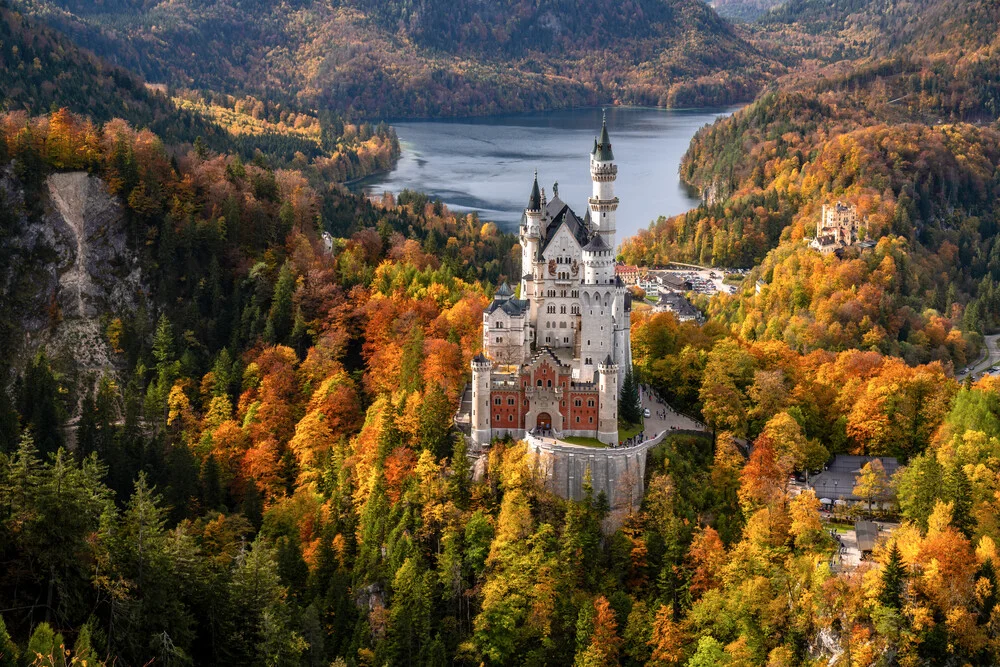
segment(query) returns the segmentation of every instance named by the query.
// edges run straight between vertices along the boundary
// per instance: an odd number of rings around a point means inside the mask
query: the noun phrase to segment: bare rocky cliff
[[[22,366],[41,348],[67,373],[66,382],[77,394],[105,373],[115,373],[115,356],[105,334],[110,318],[134,312],[145,294],[138,256],[128,247],[124,213],[118,200],[109,194],[103,180],[84,172],[56,173],[46,178],[37,207],[26,207],[24,189],[9,171],[0,177],[3,202],[14,209],[18,222],[12,242],[16,252],[2,276],[5,303],[11,306],[5,315],[15,323],[11,343],[16,365]]]

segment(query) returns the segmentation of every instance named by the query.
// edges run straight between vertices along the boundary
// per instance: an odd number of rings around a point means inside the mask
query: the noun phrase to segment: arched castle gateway
[[[605,122],[589,156],[593,189],[583,220],[559,198],[554,186],[552,199],[548,201],[535,178],[520,227],[522,270],[519,299],[505,282],[483,315],[483,352],[472,360],[471,436],[476,443],[485,444],[495,437],[523,437],[526,432],[538,431],[558,437],[575,436],[594,437],[609,445],[618,441],[618,398],[620,377],[631,364],[630,331],[631,295],[615,274],[616,212],[619,200],[613,193],[617,170]]]

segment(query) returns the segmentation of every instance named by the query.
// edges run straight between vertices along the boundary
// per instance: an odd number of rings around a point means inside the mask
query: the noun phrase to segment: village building
[[[634,265],[629,265],[618,263],[615,267],[615,274],[628,286],[638,284],[641,275],[640,268]]]

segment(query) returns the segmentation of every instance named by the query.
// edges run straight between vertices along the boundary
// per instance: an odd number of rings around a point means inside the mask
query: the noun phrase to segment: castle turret
[[[471,437],[474,442],[481,445],[489,444],[492,438],[490,417],[491,417],[490,391],[491,385],[491,362],[481,353],[475,356],[471,362],[472,376]]]
[[[616,278],[616,289],[612,311],[612,319],[614,330],[613,344],[614,348],[613,359],[621,368],[626,369],[630,368],[632,364],[630,340],[631,310],[631,293],[621,280]]]
[[[532,293],[528,284],[528,278],[533,276],[534,270],[534,263],[537,259],[540,240],[542,212],[542,198],[538,184],[536,170],[534,180],[527,207],[524,213],[522,225],[520,231],[520,243],[522,250],[522,264],[521,269],[522,279],[521,290],[522,298],[528,298]]]
[[[608,247],[614,249],[616,242],[616,212],[619,201],[614,192],[614,185],[617,175],[617,167],[615,163],[605,117],[600,137],[596,142],[590,158],[590,166],[593,188],[591,197],[587,200],[593,229],[600,234]]]
[[[602,363],[598,363],[599,382],[598,431],[597,438],[606,444],[618,444],[618,400],[619,394],[618,367],[609,354]]]
[[[582,249],[581,257],[584,264],[584,283],[588,285],[609,285],[613,283],[615,274],[613,248],[608,245],[604,237],[599,233],[594,235]]]

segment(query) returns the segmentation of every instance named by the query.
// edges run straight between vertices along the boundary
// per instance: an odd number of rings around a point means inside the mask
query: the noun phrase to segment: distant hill
[[[207,100],[195,91],[177,91],[170,97],[165,86],[148,86],[140,77],[122,67],[112,65],[77,45],[59,32],[0,1],[0,108],[10,111],[22,110],[33,116],[61,107],[101,123],[119,117],[140,128],[150,128],[168,144],[192,144],[200,137],[206,148],[221,152],[236,153],[249,160],[260,153],[279,164],[321,158],[325,175],[335,182],[359,177],[387,167],[398,152],[398,143],[391,128],[347,125],[335,115],[312,116],[291,106],[245,98],[214,96]]]
[[[26,0],[18,6],[65,32],[77,43],[116,64],[141,73],[148,81],[282,101],[372,117],[454,115],[569,107],[613,101],[666,106],[697,106],[746,100],[782,69],[748,43],[732,26],[699,0],[593,0],[492,1],[478,0],[424,0],[417,2],[358,0],[331,4],[309,0],[281,4],[240,0],[208,3],[198,0],[168,2],[119,0],[97,3],[74,0]]]
[[[65,107],[77,113],[85,114],[100,122],[119,117],[141,126],[153,127],[168,139],[193,132],[201,134],[207,139],[222,133],[192,114],[179,112],[164,95],[150,91],[139,78],[124,69],[107,65],[92,54],[82,50],[61,34],[13,10],[5,2],[0,2],[0,100],[7,110],[24,110],[32,114],[46,113],[53,107]]]
[[[711,0],[708,4],[722,17],[736,21],[755,21],[772,9],[781,5],[785,0]]]

